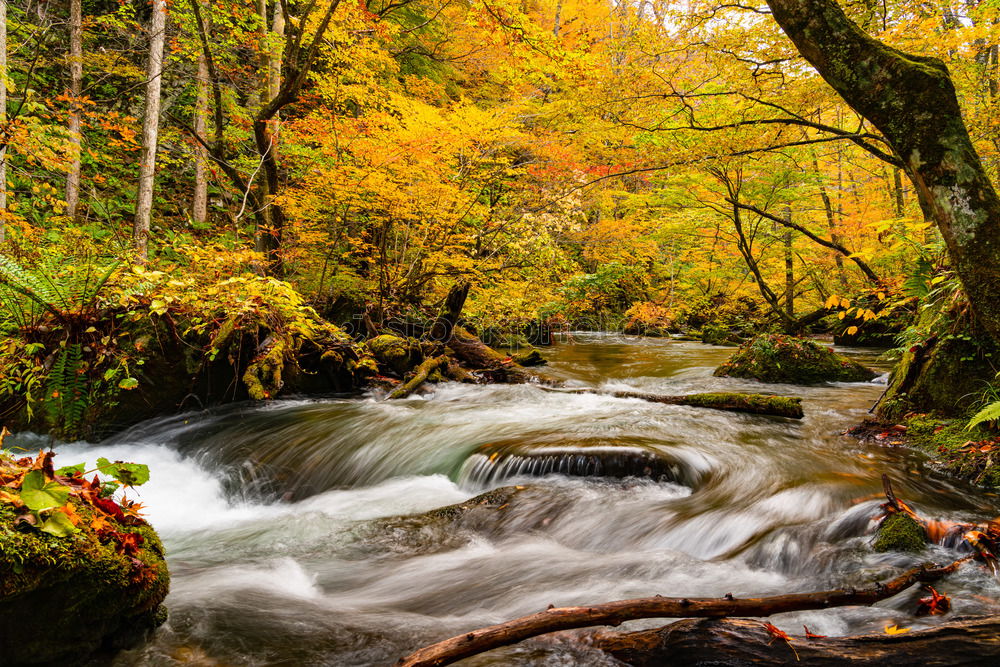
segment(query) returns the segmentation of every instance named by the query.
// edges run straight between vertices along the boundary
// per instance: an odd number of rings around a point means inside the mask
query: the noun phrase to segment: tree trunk
[[[72,219],[76,218],[79,201],[79,195],[81,172],[81,151],[82,147],[81,126],[81,107],[79,99],[82,93],[82,0],[70,0],[70,53],[69,57],[70,85],[69,95],[71,108],[68,125],[69,133],[69,141],[72,146],[73,159],[66,180],[66,215]]]
[[[201,138],[204,143],[197,143],[195,149],[196,153],[195,162],[194,190],[192,204],[192,220],[198,224],[204,224],[207,219],[207,206],[208,200],[207,193],[209,157],[205,146],[207,142],[206,129],[208,111],[209,79],[208,65],[204,53],[198,53],[197,94],[193,130]]]
[[[156,155],[158,144],[158,133],[163,62],[167,9],[166,0],[153,0],[150,27],[150,46],[147,70],[147,78],[138,192],[134,220],[133,241],[140,262],[148,258],[148,243],[153,195]]]
[[[1000,226],[1000,201],[970,140],[947,68],[939,59],[903,53],[874,40],[853,23],[834,0],[766,0],[776,21],[802,54],[849,105],[881,131],[903,162],[920,198],[927,203],[947,245],[952,263],[979,319],[994,338],[1000,339]]]
[[[794,319],[794,293],[795,289],[794,268],[794,258],[792,240],[792,234],[790,230],[785,232],[782,239],[783,243],[785,270],[785,280],[784,303],[785,311],[789,319]],[[790,226],[792,216],[790,204],[784,207],[784,218]]]

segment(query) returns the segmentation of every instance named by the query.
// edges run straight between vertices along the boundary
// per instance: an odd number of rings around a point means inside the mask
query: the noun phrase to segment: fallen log
[[[429,375],[439,368],[447,364],[450,360],[445,354],[438,357],[430,358],[424,361],[416,367],[413,377],[392,391],[387,398],[392,399],[399,399],[404,398],[410,395],[415,391],[428,379]]]
[[[508,356],[503,355],[488,346],[462,326],[455,325],[452,330],[452,334],[447,345],[454,353],[455,357],[464,362],[468,367],[492,374],[496,376],[495,381],[514,383],[525,383],[533,381],[549,385],[556,385],[557,381],[541,373],[530,371],[516,363]]]
[[[421,649],[403,658],[396,664],[400,667],[440,667],[477,654],[543,634],[570,629],[602,625],[616,626],[627,621],[648,618],[689,618],[762,617],[780,613],[853,605],[869,605],[894,596],[918,582],[933,582],[954,571],[972,556],[958,560],[947,566],[939,568],[914,568],[885,583],[877,583],[871,588],[839,590],[755,598],[737,599],[727,595],[723,598],[678,598],[656,597],[625,600],[584,607],[550,608],[541,612],[459,635]]]
[[[636,399],[663,404],[699,407],[727,411],[801,419],[804,415],[801,403],[801,398],[758,394],[726,393],[701,393],[685,395],[661,395],[638,392],[591,389],[547,389],[565,393],[591,393],[619,398]]]
[[[798,665],[819,666],[853,664],[919,667],[997,664],[1000,659],[1000,618],[988,617],[951,622],[932,629],[895,634],[881,634],[831,638],[791,637],[791,645],[776,640],[760,622],[743,619],[687,619],[659,628],[635,632],[602,632],[589,637],[590,645],[633,667],[659,667],[666,664],[687,665]]]

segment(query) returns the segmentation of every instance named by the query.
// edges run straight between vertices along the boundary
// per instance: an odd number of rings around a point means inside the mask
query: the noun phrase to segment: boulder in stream
[[[716,369],[714,375],[754,379],[764,382],[810,385],[826,382],[862,382],[871,380],[877,376],[876,372],[848,358],[838,354],[828,347],[811,340],[776,334],[762,334],[744,343],[729,359]]]
[[[905,513],[896,513],[889,516],[879,525],[873,545],[873,549],[878,552],[888,552],[892,551],[915,552],[921,551],[928,542],[926,530],[917,520]]]
[[[66,476],[53,473],[47,458],[17,460],[0,455],[0,661],[3,665],[78,664],[100,660],[138,642],[167,618],[162,604],[170,586],[162,544],[154,530],[134,512],[132,507],[98,495],[103,485],[92,485],[78,475]]]

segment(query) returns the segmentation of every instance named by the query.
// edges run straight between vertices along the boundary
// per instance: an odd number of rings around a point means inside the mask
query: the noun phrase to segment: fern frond
[[[996,401],[987,405],[983,408],[970,419],[966,427],[967,430],[970,430],[976,426],[985,422],[1000,420],[1000,401]]]
[[[46,310],[59,317],[61,313],[56,306],[61,300],[59,293],[41,279],[33,272],[25,269],[16,262],[5,255],[0,254],[0,283],[21,294],[38,304]]]

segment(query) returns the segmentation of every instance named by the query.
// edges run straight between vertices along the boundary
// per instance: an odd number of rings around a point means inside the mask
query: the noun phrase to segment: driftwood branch
[[[637,392],[590,389],[547,389],[551,391],[566,393],[590,393],[628,399],[635,399],[664,404],[697,407],[736,412],[776,416],[799,419],[804,415],[801,403],[801,398],[755,394],[727,393],[701,393],[685,395],[660,395]]]
[[[443,355],[438,357],[430,358],[426,360],[416,367],[414,376],[409,380],[392,391],[387,398],[392,399],[399,399],[404,398],[410,395],[415,391],[428,379],[429,375],[439,368],[447,364],[449,360],[448,356]]]
[[[398,667],[440,667],[480,653],[547,633],[585,627],[607,625],[616,626],[627,621],[648,618],[689,618],[762,617],[780,613],[854,605],[869,605],[894,596],[916,583],[935,581],[954,571],[972,557],[966,557],[940,568],[916,567],[889,581],[861,590],[847,589],[746,599],[724,598],[680,598],[654,597],[619,601],[584,607],[553,608],[496,625],[468,632],[421,649],[397,662]]]

